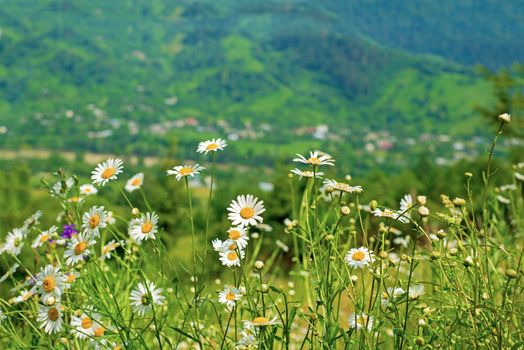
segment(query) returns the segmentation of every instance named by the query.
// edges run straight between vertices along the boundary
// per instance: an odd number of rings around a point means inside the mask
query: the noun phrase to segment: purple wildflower
[[[63,227],[64,229],[61,235],[62,238],[69,239],[75,234],[79,233],[78,232],[75,228],[74,224],[69,224],[71,225],[64,225]]]

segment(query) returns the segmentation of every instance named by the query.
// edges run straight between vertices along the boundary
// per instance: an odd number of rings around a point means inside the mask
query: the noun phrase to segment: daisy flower
[[[265,210],[263,203],[263,201],[259,201],[258,198],[248,194],[249,195],[239,195],[236,200],[233,200],[230,205],[227,209],[229,211],[228,215],[228,219],[231,220],[233,225],[245,227],[250,225],[255,226],[260,222],[261,223],[263,222],[263,218],[260,216]]]
[[[240,262],[242,258],[243,259],[245,254],[244,251],[240,251],[240,257],[237,251],[233,250],[228,250],[230,251],[224,251],[220,252],[219,257],[220,255],[220,260],[224,266],[230,267],[235,266],[240,266]]]
[[[327,179],[323,181],[324,185],[332,188],[335,190],[342,192],[351,193],[359,193],[363,192],[363,190],[361,186],[350,186],[350,185],[346,183],[338,182],[335,180],[331,179]]]
[[[225,252],[234,251],[238,248],[237,244],[234,240],[230,239],[228,239],[224,241],[222,241],[218,239],[214,239],[212,242],[212,245],[215,251],[220,252]]]
[[[112,258],[111,257],[111,253],[118,247],[121,246],[121,242],[117,242],[114,240],[112,240],[102,247],[101,251],[102,255],[101,256],[103,260]]]
[[[254,318],[252,321],[244,321],[245,325],[249,327],[262,327],[276,325],[281,323],[276,316],[271,319],[268,318],[263,316],[262,316]]]
[[[391,300],[396,298],[396,297],[401,295],[406,292],[401,288],[396,288],[390,287],[386,289],[386,290],[383,294],[381,299],[381,303],[383,307],[384,307],[388,306]]]
[[[71,286],[77,279],[80,275],[79,273],[75,271],[70,271],[72,272],[69,272],[64,275],[65,283],[65,289],[67,289],[71,287]]]
[[[141,188],[144,182],[144,174],[142,173],[138,173],[132,177],[128,180],[125,187],[126,191],[130,192],[130,193]]]
[[[350,267],[357,268],[363,268],[374,262],[375,260],[373,256],[373,252],[368,249],[369,248],[363,247],[358,248],[353,248],[349,250],[345,257],[345,261]]]
[[[293,161],[298,162],[315,166],[320,165],[327,165],[334,166],[334,164],[335,160],[328,154],[322,152],[316,151],[310,151],[310,155],[309,158],[307,158],[299,154],[297,154],[298,158],[294,158]]]
[[[36,276],[36,281],[35,285],[32,289],[39,292],[43,301],[47,300],[48,297],[54,297],[60,299],[62,293],[64,288],[65,278],[60,272],[60,269],[51,265],[46,266],[41,268],[40,272]]]
[[[157,288],[153,282],[147,282],[143,283],[139,283],[136,289],[132,290],[130,296],[130,302],[133,307],[133,311],[137,313],[139,316],[143,316],[152,310],[152,305],[162,305],[165,299],[161,294],[163,290],[161,288]]]
[[[71,266],[85,260],[89,256],[90,252],[89,248],[97,242],[89,235],[85,233],[80,234],[71,238],[71,240],[68,244],[68,246],[64,253],[64,259],[66,260],[66,264]]]
[[[27,301],[28,300],[34,295],[35,295],[35,291],[31,290],[29,290],[23,289],[18,296],[13,299],[13,303],[16,304]]]
[[[98,190],[97,191],[96,187],[91,184],[83,184],[85,185],[81,185],[79,189],[81,195],[88,196],[97,194]]]
[[[399,212],[389,209],[386,208],[383,210],[377,208],[372,212],[375,216],[380,217],[385,217],[395,219],[403,223],[409,223],[409,219],[406,214],[407,213],[401,214],[403,213]]]
[[[26,232],[24,229],[16,228],[7,234],[5,245],[2,246],[1,252],[6,252],[14,256],[18,256],[19,255],[24,244],[24,240],[26,236]]]
[[[199,174],[199,172],[206,169],[198,164],[194,164],[196,165],[187,165],[175,166],[172,170],[168,170],[167,173],[169,175],[175,175],[177,181],[178,181],[185,177],[189,176],[193,177],[195,174]]]
[[[290,172],[300,177],[301,178],[305,177],[306,178],[322,177],[325,174],[322,172],[315,172],[315,173],[311,171],[302,171],[296,168],[294,170],[293,168]]]
[[[369,331],[372,329],[373,325],[373,317],[365,314],[358,314],[354,313],[350,315],[349,320],[350,328],[356,329],[357,330],[366,329]]]
[[[37,320],[40,324],[39,328],[44,329],[44,332],[48,334],[59,333],[62,329],[63,324],[62,313],[62,306],[58,303],[50,306],[39,305]]]
[[[231,307],[235,306],[236,302],[240,300],[242,295],[240,289],[228,287],[225,287],[225,289],[219,293],[219,302],[226,305],[226,306]]]
[[[70,177],[65,180],[56,182],[53,186],[52,189],[54,193],[55,194],[59,195],[67,193],[74,185],[75,184],[75,180],[71,177]]]
[[[244,227],[240,226],[236,226],[238,227],[233,227],[228,230],[228,235],[229,239],[234,241],[238,247],[239,249],[243,249],[247,246],[249,238],[247,234],[247,230]]]
[[[197,149],[197,153],[203,153],[207,154],[209,152],[215,152],[219,150],[223,150],[227,145],[226,141],[220,138],[216,139],[214,139],[205,141],[199,143]]]
[[[155,233],[156,234],[158,230],[157,226],[159,218],[157,214],[153,212],[154,213],[147,213],[141,216],[141,218],[133,220],[130,230],[130,235],[134,240],[139,241],[146,239],[156,239]]]
[[[524,174],[518,173],[520,172],[515,172],[514,175],[517,180],[522,181],[524,182]]]
[[[91,178],[94,184],[100,186],[105,186],[109,181],[117,179],[117,175],[121,173],[123,168],[123,161],[120,159],[109,159],[97,165],[96,169],[92,173]]]
[[[414,285],[409,287],[408,292],[409,299],[417,299],[425,293],[424,286],[425,285]]]
[[[107,214],[105,210],[104,206],[97,207],[93,206],[89,211],[83,214],[82,221],[82,227],[86,232],[91,234],[95,237],[99,237],[100,235],[99,229],[104,228],[107,226],[106,220]]]
[[[93,311],[91,307],[87,307],[85,311],[79,312],[71,317],[71,325],[74,329],[72,331],[77,338],[82,339],[93,337],[96,329],[101,325],[99,321],[100,317],[97,313]]]
[[[32,248],[36,249],[36,248],[40,247],[47,242],[53,237],[57,235],[57,227],[53,225],[50,229],[41,232],[32,243]]]

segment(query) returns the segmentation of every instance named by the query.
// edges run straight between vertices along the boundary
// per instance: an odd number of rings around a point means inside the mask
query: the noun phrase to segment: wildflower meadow
[[[195,162],[181,163],[162,174],[185,194],[175,203],[185,215],[175,225],[187,226],[189,239],[173,246],[147,191],[148,172],[128,173],[123,159],[112,158],[98,164],[91,174],[70,174],[62,169],[41,181],[49,195],[46,201],[59,203],[61,211],[52,226],[43,226],[39,221],[47,214],[45,201],[39,211],[16,227],[3,228],[7,233],[1,245],[1,260],[10,269],[0,278],[0,288],[7,297],[0,299],[0,347],[7,349],[407,349],[520,349],[524,347],[523,253],[524,249],[524,162],[513,165],[513,177],[504,178],[505,186],[492,186],[493,178],[499,176],[493,162],[497,144],[512,116],[502,114],[492,143],[487,145],[484,172],[463,174],[464,198],[445,192],[438,198],[427,198],[424,193],[406,193],[395,207],[385,207],[380,197],[365,203],[359,199],[367,189],[349,178],[339,180],[333,173],[342,154],[330,155],[317,150],[289,157],[288,191],[284,194],[292,208],[292,217],[285,218],[283,230],[272,228],[264,218],[274,209],[259,197],[248,192],[225,198],[216,195],[215,168],[231,142],[218,137],[195,145]],[[216,231],[210,211],[213,203],[223,203],[224,226]],[[190,180],[204,174],[211,177],[204,194],[196,194]],[[116,213],[107,199],[118,196],[128,205],[124,215]],[[470,184],[475,178],[482,178],[483,188],[475,192]],[[170,253],[174,250],[188,253],[188,261],[182,261]],[[222,179],[219,186],[228,186],[227,179]]]

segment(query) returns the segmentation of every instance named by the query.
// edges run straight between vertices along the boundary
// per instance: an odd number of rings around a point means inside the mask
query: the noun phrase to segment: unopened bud
[[[372,200],[369,205],[370,206],[370,210],[374,211],[375,210],[377,209],[378,204],[376,200]]]
[[[453,201],[452,201],[455,206],[460,207],[465,206],[466,202],[463,198],[457,198],[459,197],[455,198],[454,197]]]
[[[138,208],[134,207],[131,212],[133,216],[135,216],[139,215],[140,212]]]
[[[259,260],[257,261],[256,261],[254,265],[257,270],[262,270],[264,267],[264,262]]]
[[[429,215],[429,210],[428,208],[424,206],[421,206],[418,208],[418,212],[420,216],[425,217]]]
[[[513,269],[507,269],[505,273],[508,278],[512,278],[512,279],[517,277],[517,272]]]
[[[507,113],[504,113],[498,116],[498,120],[504,123],[510,123],[511,121],[511,115]]]
[[[344,216],[346,216],[350,214],[350,208],[347,206],[342,206],[340,209],[340,214]]]
[[[425,206],[427,201],[426,196],[423,196],[421,195],[416,197],[417,201],[417,203],[421,206]]]

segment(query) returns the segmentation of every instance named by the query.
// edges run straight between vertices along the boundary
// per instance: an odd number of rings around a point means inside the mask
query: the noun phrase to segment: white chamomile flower
[[[139,218],[134,220],[130,230],[130,234],[133,239],[137,241],[145,240],[150,239],[156,239],[155,235],[158,230],[158,222],[159,218],[156,213],[152,212],[153,213],[147,213],[143,215]]]
[[[83,184],[85,185],[81,185],[79,189],[81,195],[85,196],[94,195],[98,193],[98,191],[95,186],[94,186],[91,184]]]
[[[116,218],[115,220],[114,213],[111,211],[107,211],[106,216],[106,223],[110,225],[114,225],[116,222]]]
[[[410,299],[417,299],[425,293],[424,287],[425,286],[420,284],[418,285],[414,285],[409,287],[408,291],[408,295]]]
[[[224,266],[229,267],[236,266],[240,266],[241,259],[243,259],[245,254],[244,251],[240,250],[240,257],[238,251],[234,250],[230,250],[228,251],[223,251],[219,253],[220,259],[220,260]]]
[[[374,216],[381,217],[385,217],[395,219],[403,223],[409,223],[409,219],[406,214],[406,213],[403,214],[394,210],[388,209],[386,208],[383,210],[377,208],[372,212]]]
[[[162,305],[165,299],[161,294],[163,290],[161,288],[157,288],[153,282],[147,282],[143,283],[139,283],[136,289],[132,290],[130,296],[130,302],[133,307],[133,311],[137,313],[139,316],[143,316],[151,311],[154,305]]]
[[[97,165],[96,169],[92,173],[91,178],[94,184],[100,186],[105,186],[109,181],[117,179],[117,175],[121,173],[123,169],[123,161],[120,159],[109,159]]]
[[[35,276],[37,280],[33,289],[40,293],[42,301],[46,302],[47,298],[52,297],[60,299],[65,286],[65,277],[60,273],[60,269],[51,265],[48,265],[40,269],[42,270]]]
[[[400,208],[399,212],[402,213],[404,212],[405,214],[404,215],[408,217],[410,217],[410,214],[408,210],[409,209],[412,207],[413,207],[413,199],[411,195],[409,194],[407,194],[401,199],[400,204]]]
[[[316,151],[310,151],[310,155],[309,158],[307,158],[299,154],[297,154],[298,158],[294,158],[293,161],[315,166],[322,165],[327,165],[334,166],[334,164],[335,160],[328,154],[322,152]]]
[[[5,243],[2,247],[2,252],[6,252],[14,256],[18,256],[22,250],[26,236],[26,229],[15,228],[7,235]]]
[[[99,207],[93,206],[89,211],[83,214],[82,221],[82,227],[86,232],[91,234],[95,237],[100,237],[100,229],[105,228],[107,225],[106,220],[107,216],[107,212],[106,212],[104,207],[102,206]]]
[[[187,165],[175,166],[172,170],[168,170],[167,173],[169,175],[175,175],[177,181],[181,180],[181,179],[186,177],[189,176],[193,177],[195,174],[199,174],[199,172],[206,169],[198,164],[194,164],[196,165]]]
[[[390,287],[385,290],[382,295],[381,302],[382,306],[385,307],[389,305],[390,301],[401,295],[405,293],[405,291],[401,288],[396,288]]]
[[[62,311],[62,307],[59,303],[55,303],[55,304],[51,306],[39,305],[37,320],[40,324],[39,328],[44,329],[44,332],[48,334],[52,334],[60,332],[62,329],[63,324]]]
[[[23,289],[18,296],[13,299],[13,303],[16,304],[27,301],[28,300],[36,293],[34,290],[31,290]]]
[[[254,318],[252,321],[244,321],[244,324],[249,327],[263,327],[276,325],[281,324],[281,323],[276,316],[270,319],[270,318],[262,316]]]
[[[363,268],[374,262],[375,260],[373,256],[373,252],[368,249],[369,248],[363,247],[358,248],[353,248],[349,250],[345,257],[345,261],[350,267],[357,268]]]
[[[228,219],[231,220],[233,225],[245,227],[246,226],[255,226],[259,223],[263,223],[263,218],[260,216],[265,210],[263,203],[263,201],[259,201],[257,198],[252,195],[248,194],[249,195],[239,195],[236,200],[233,200],[230,205],[227,209],[229,211],[228,215]]]
[[[75,265],[80,262],[85,260],[89,256],[90,252],[90,247],[97,242],[88,234],[84,233],[81,233],[72,237],[68,244],[68,246],[64,253],[64,257],[66,264],[70,266]]]
[[[331,179],[327,179],[323,182],[325,186],[330,187],[334,190],[341,191],[339,192],[354,193],[359,193],[363,192],[363,190],[361,186],[350,186],[349,184],[341,182],[337,182],[336,180]]]
[[[240,289],[236,288],[229,287],[225,287],[219,294],[219,302],[226,305],[226,306],[231,307],[235,306],[236,302],[240,300],[242,296],[241,291]]]
[[[319,178],[323,176],[325,174],[322,172],[315,172],[315,173],[312,171],[303,171],[296,168],[290,171],[291,173],[296,175],[300,177],[301,178],[305,177],[306,178],[312,178],[316,177]]]
[[[97,313],[93,311],[92,307],[88,307],[83,311],[77,311],[71,318],[71,327],[74,328],[70,331],[79,339],[84,339],[88,338],[93,337],[96,329],[100,327],[100,317]]]
[[[53,192],[53,194],[60,195],[66,194],[74,185],[75,184],[75,180],[71,177],[70,177],[66,179],[62,181],[62,180],[55,183],[52,188]]]
[[[247,246],[249,238],[247,234],[247,230],[244,227],[240,226],[236,226],[238,227],[233,227],[228,230],[228,237],[229,239],[234,241],[238,247],[239,249],[243,249]]]
[[[79,273],[75,271],[70,271],[72,272],[69,272],[64,275],[65,283],[65,289],[67,289],[71,287],[74,282],[76,282],[77,278],[81,275]]]
[[[222,241],[219,239],[215,239],[212,241],[212,245],[215,251],[220,252],[227,252],[236,250],[238,247],[235,241],[230,239],[224,240],[226,241]]]
[[[362,313],[360,314],[352,313],[349,318],[349,322],[350,328],[352,328],[358,330],[363,330],[367,329],[369,332],[373,327],[373,317]]]
[[[114,240],[112,240],[102,247],[101,252],[102,253],[101,257],[103,260],[112,258],[111,257],[111,253],[118,247],[122,245],[122,243],[121,242],[117,242]]]
[[[41,232],[32,243],[32,248],[36,249],[36,248],[40,247],[51,239],[57,235],[57,226],[53,226],[49,229]]]
[[[142,173],[138,173],[132,177],[128,180],[125,187],[126,191],[130,192],[130,193],[141,188],[144,182],[144,174]]]
[[[199,143],[197,149],[197,153],[203,153],[207,154],[209,152],[215,152],[219,150],[223,150],[227,145],[226,141],[220,138],[216,138],[218,139],[214,139],[205,141]]]

